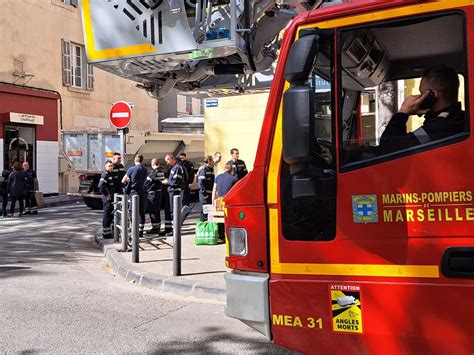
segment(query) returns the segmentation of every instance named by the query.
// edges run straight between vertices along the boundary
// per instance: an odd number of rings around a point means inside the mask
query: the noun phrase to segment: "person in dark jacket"
[[[11,171],[7,170],[3,170],[1,175],[0,178],[0,195],[2,198],[2,211],[1,209],[2,214],[2,218],[6,218],[7,216],[8,193],[8,178],[11,172]]]
[[[191,161],[187,160],[186,153],[182,153],[179,155],[180,159],[177,163],[180,163],[183,168],[184,176],[183,181],[184,179],[183,190],[183,206],[185,205],[189,206],[190,202],[191,185],[194,181],[195,174],[194,170],[194,166]]]
[[[103,210],[103,220],[102,218],[103,229],[102,234],[104,239],[109,239],[113,238],[113,234],[111,228],[113,220],[113,199],[115,192],[115,185],[113,169],[113,165],[112,161],[108,160],[105,164],[105,169],[102,173],[98,186],[99,190],[102,194]]]
[[[214,168],[213,170],[214,162],[212,156],[208,156],[203,160],[206,164],[199,169],[198,175],[199,199],[201,206],[200,221],[206,221],[208,217],[203,210],[203,205],[212,203],[212,192],[214,184]]]
[[[153,170],[147,177],[144,185],[147,196],[148,210],[152,226],[151,230],[146,231],[147,234],[159,234],[161,225],[161,215],[160,211],[161,207],[162,191],[162,182],[165,178],[165,175],[163,171],[160,166],[159,160],[155,158],[151,160],[151,165]]]
[[[124,165],[120,162],[122,162],[122,157],[120,153],[118,152],[114,152],[113,155],[113,178],[115,186],[115,193],[122,194],[123,192],[123,187],[122,180],[125,174],[125,170]]]
[[[248,169],[247,171],[246,165],[244,161],[239,159],[239,150],[235,148],[231,148],[230,152],[232,159],[226,163],[231,165],[233,169],[232,174],[232,175],[236,176],[238,180],[242,179],[244,177],[248,174]]]
[[[20,210],[19,216],[23,215],[24,207],[23,201],[26,192],[26,188],[27,182],[29,178],[28,174],[23,170],[21,162],[15,162],[13,166],[13,172],[9,175],[8,182],[8,191],[10,195],[11,199],[10,213],[10,217],[14,217],[14,212],[16,201],[18,201]]]
[[[28,174],[28,178],[26,187],[25,202],[25,214],[37,214],[38,212],[37,204],[34,193],[39,190],[39,186],[37,176],[35,171],[32,168],[31,170],[28,162],[23,162],[22,166],[24,171]]]
[[[143,164],[143,155],[136,155],[134,159],[135,165],[127,170],[125,175],[122,180],[122,183],[127,184],[126,193],[131,196],[138,195],[139,197],[139,234],[142,235],[144,231],[145,221],[146,198],[144,185],[148,175],[147,168]]]
[[[170,221],[167,221],[165,215],[165,232],[169,235],[173,234],[172,229],[174,195],[181,195],[182,190],[183,186],[183,178],[184,174],[182,166],[178,164],[173,154],[168,154],[164,157],[166,162],[170,168],[169,171],[169,176],[163,182],[163,184],[167,185],[169,211]]]
[[[216,198],[223,197],[227,194],[227,193],[238,180],[237,177],[232,175],[231,173],[232,169],[232,165],[228,163],[227,163],[224,168],[225,172],[221,174],[218,175],[215,180],[216,194]]]
[[[413,95],[406,98],[397,113],[393,115],[381,137],[380,146],[380,153],[384,154],[408,148],[444,138],[467,131],[465,115],[461,108],[461,104],[458,100],[459,79],[456,70],[447,66],[434,66],[428,68],[423,72],[419,89],[421,95]],[[406,124],[410,115],[426,115],[423,125],[414,131],[407,133]]]

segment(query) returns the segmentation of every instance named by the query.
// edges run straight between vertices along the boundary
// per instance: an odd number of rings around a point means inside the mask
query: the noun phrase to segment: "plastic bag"
[[[197,221],[195,231],[195,245],[214,245],[218,243],[218,224],[214,222]]]

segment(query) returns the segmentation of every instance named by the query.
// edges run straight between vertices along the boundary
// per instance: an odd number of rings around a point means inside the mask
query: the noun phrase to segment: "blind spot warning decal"
[[[348,285],[331,285],[330,288],[333,331],[335,332],[354,333],[363,333],[362,320],[362,312],[361,291],[360,286]]]

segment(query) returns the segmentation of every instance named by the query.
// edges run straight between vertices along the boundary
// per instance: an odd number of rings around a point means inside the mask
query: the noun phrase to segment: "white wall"
[[[37,147],[36,156],[36,170],[39,183],[40,191],[44,193],[58,193],[58,142],[44,141],[38,141],[36,147]]]

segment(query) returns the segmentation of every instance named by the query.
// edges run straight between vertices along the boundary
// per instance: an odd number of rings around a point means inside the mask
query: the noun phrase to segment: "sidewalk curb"
[[[63,199],[55,201],[52,201],[48,202],[46,197],[45,199],[45,203],[43,208],[46,208],[60,206],[64,205],[77,203],[82,201],[82,198],[78,197],[79,198],[73,198]]]
[[[115,275],[130,283],[143,287],[154,289],[183,296],[217,301],[225,303],[226,299],[225,288],[218,288],[201,281],[192,281],[173,276],[166,276],[155,273],[146,272],[144,273],[137,269],[130,263],[117,251],[113,240],[105,240],[97,235],[94,235],[95,239],[99,245],[99,247],[106,259],[106,264],[111,267]]]

